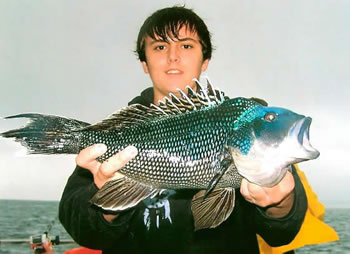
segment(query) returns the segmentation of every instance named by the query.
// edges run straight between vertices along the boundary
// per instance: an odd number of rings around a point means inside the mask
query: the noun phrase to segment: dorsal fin
[[[78,131],[94,131],[92,130],[101,131],[105,131],[113,129],[128,128],[132,126],[135,126],[149,119],[166,115],[166,113],[159,109],[152,108],[139,104],[134,104],[121,109],[101,121],[81,129]]]
[[[222,92],[213,88],[208,78],[207,79],[207,88],[204,87],[198,80],[194,79],[197,85],[197,92],[193,90],[190,86],[186,86],[187,93],[179,89],[177,89],[181,97],[181,99],[172,93],[171,93],[162,100],[159,101],[159,105],[155,105],[153,104],[149,107],[138,104],[134,104],[124,108],[111,115],[108,118],[79,130],[94,130],[105,131],[113,129],[117,130],[121,128],[126,128],[133,127],[152,119],[170,116],[201,109],[219,105],[224,101],[224,98]]]
[[[176,114],[195,110],[200,109],[204,107],[208,107],[221,104],[225,99],[223,93],[218,89],[214,89],[211,83],[207,77],[206,79],[207,83],[207,87],[206,87],[196,79],[192,79],[197,83],[197,92],[193,90],[190,86],[186,86],[187,93],[177,88],[177,90],[181,96],[181,99],[172,93],[170,93],[168,97],[166,97],[162,100],[159,101],[159,106],[165,113],[170,114]],[[151,106],[156,107],[155,104]]]
[[[199,92],[195,94],[197,98],[202,105],[216,105],[220,104],[225,100],[223,92],[221,92],[218,88],[214,89],[208,77],[206,77],[207,85],[206,89],[205,87],[204,89],[204,85],[199,82],[198,80],[194,79],[196,83],[198,88],[197,89]]]

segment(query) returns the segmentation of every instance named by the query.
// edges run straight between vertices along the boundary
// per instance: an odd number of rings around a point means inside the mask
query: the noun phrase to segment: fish
[[[239,189],[242,178],[261,186],[271,187],[279,183],[293,164],[308,160],[316,159],[320,153],[310,143],[309,132],[312,119],[284,108],[263,106],[258,99],[241,97],[231,98],[227,97],[218,89],[214,89],[209,79],[205,85],[196,80],[197,90],[187,86],[185,91],[178,89],[178,95],[171,93],[156,105],[145,106],[140,104],[134,104],[121,109],[100,122],[93,124],[59,116],[34,113],[25,113],[6,117],[5,119],[28,118],[29,122],[23,127],[1,133],[3,138],[12,138],[27,148],[29,154],[78,154],[82,149],[97,143],[104,143],[107,147],[107,151],[96,159],[102,163],[131,144],[138,149],[138,155],[119,170],[123,177],[109,181],[94,195],[90,202],[104,210],[111,212],[119,212],[134,207],[143,200],[154,197],[166,190],[193,189],[199,192],[192,197],[191,205],[195,230],[206,228],[215,228],[227,219],[234,209],[235,197],[235,189]]]

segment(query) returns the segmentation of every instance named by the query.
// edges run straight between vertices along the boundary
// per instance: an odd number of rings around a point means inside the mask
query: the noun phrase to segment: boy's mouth
[[[170,69],[166,71],[166,74],[182,74],[183,72],[181,70],[177,69]]]

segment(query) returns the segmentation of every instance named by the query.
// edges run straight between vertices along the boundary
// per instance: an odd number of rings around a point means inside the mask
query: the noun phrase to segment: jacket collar
[[[141,104],[145,106],[150,106],[151,103],[153,103],[154,97],[153,91],[153,87],[149,87],[142,91],[140,95],[131,100],[128,104],[128,105],[137,104]]]

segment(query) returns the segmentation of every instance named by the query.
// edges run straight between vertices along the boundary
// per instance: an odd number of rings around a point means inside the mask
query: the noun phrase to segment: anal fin
[[[151,196],[154,196],[162,190],[152,188],[152,187],[138,182],[131,179],[127,177],[123,177],[118,179],[109,181],[105,183],[102,187],[93,197],[90,202],[101,208],[105,210],[112,211],[122,211],[135,206],[140,202],[145,199]]]
[[[228,218],[232,211],[234,207],[235,201],[235,189],[231,188],[216,188],[206,196],[205,190],[202,190],[193,197],[191,206],[194,222],[195,230],[206,228],[215,228]]]

